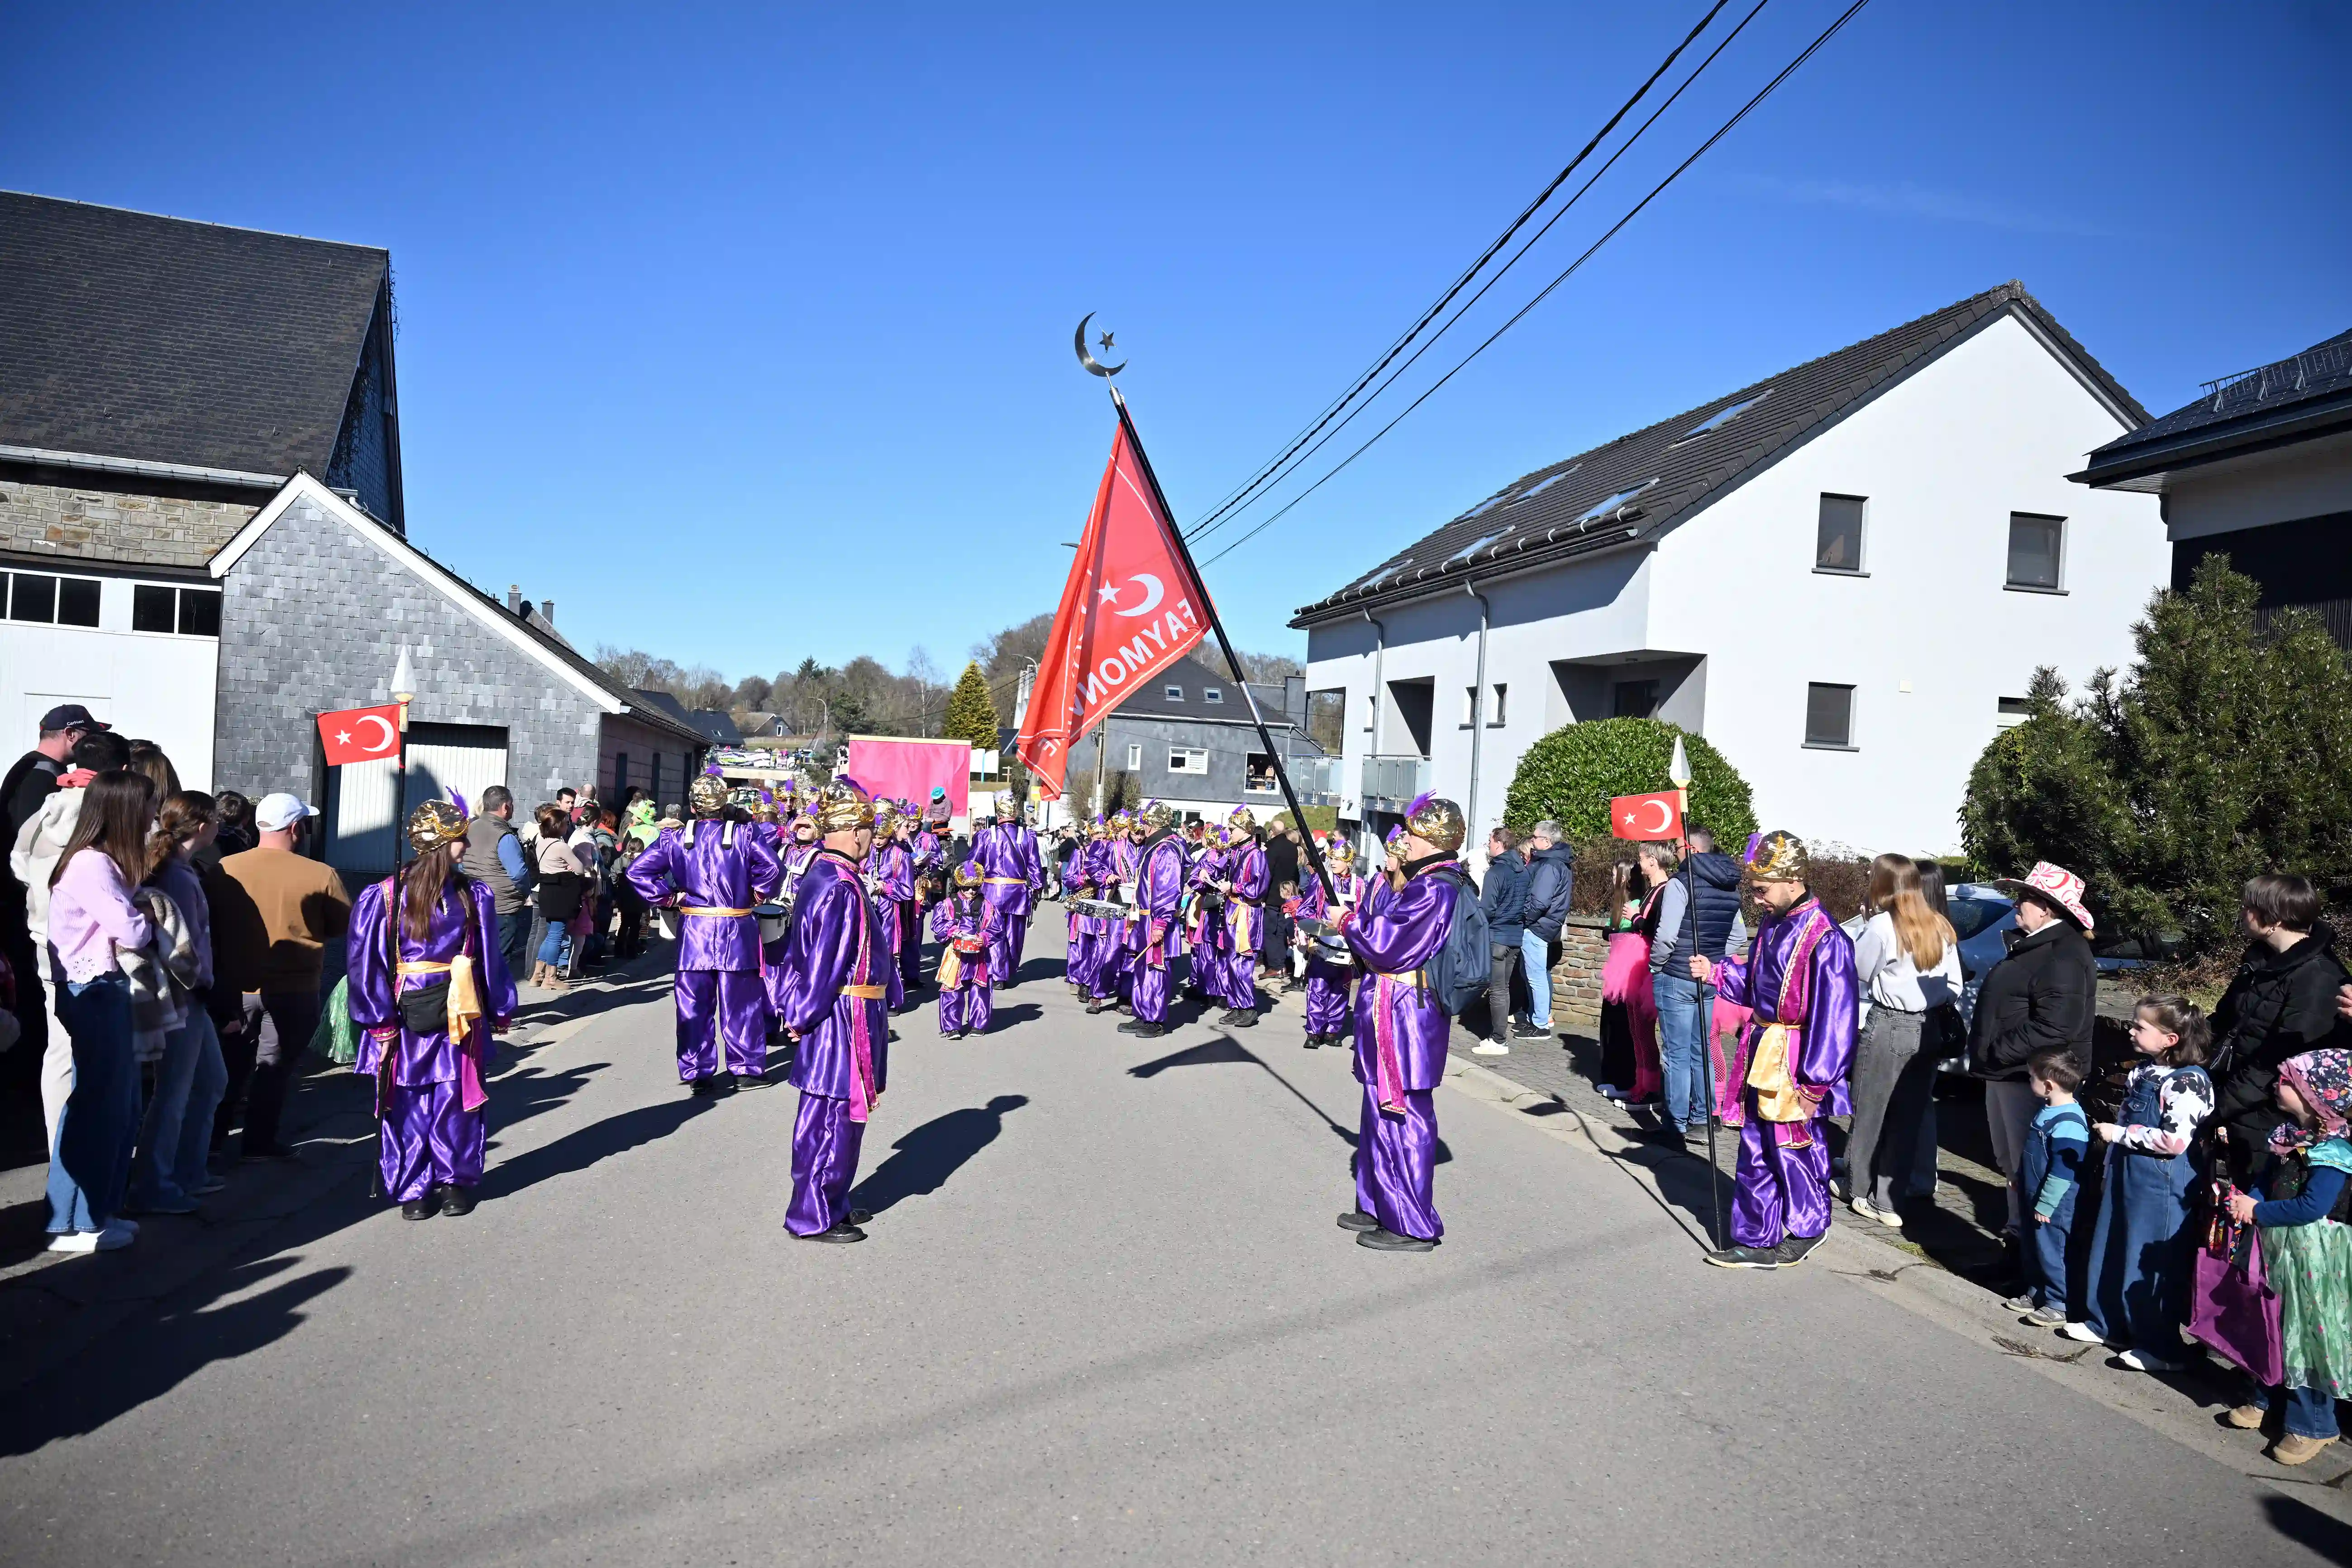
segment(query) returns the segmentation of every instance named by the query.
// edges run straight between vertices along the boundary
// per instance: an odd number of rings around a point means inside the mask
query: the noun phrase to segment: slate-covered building
[[[2294,605],[2319,614],[2338,645],[2352,650],[2352,332],[2347,331],[2283,360],[2208,383],[2199,399],[2100,447],[2074,479],[2097,489],[2158,494],[2172,551],[2171,585],[2184,590],[2207,554],[2219,554],[2261,584],[2258,616]]]
[[[1286,807],[1268,754],[1253,724],[1239,685],[1189,657],[1181,659],[1147,686],[1130,692],[1093,734],[1080,741],[1070,753],[1066,777],[1069,807],[1082,817],[1092,813],[1098,747],[1106,785],[1117,774],[1129,775],[1141,798],[1163,801],[1182,815],[1222,818],[1237,804],[1249,804],[1263,820]],[[1305,678],[1293,675],[1280,683],[1251,683],[1250,691],[1296,788],[1306,805],[1333,805],[1323,751],[1307,736]]]

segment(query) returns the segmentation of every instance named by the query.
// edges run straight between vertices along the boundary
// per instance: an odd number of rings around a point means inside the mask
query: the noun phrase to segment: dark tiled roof
[[[1249,710],[1235,681],[1215,673],[1188,655],[1119,700],[1116,712],[1122,718],[1160,718],[1195,721],[1249,723]],[[1290,721],[1281,712],[1278,686],[1275,701],[1266,701],[1265,686],[1252,683],[1268,728],[1287,727]],[[1170,687],[1181,689],[1181,699],[1170,699],[1165,693]],[[1213,702],[1207,700],[1206,691],[1218,691],[1221,700]]]
[[[1993,319],[2018,311],[2135,422],[2147,419],[2147,411],[2015,280],[1522,477],[1341,589],[1299,610],[1290,625],[1302,626],[1425,595],[1439,585],[1501,569],[1515,570],[1660,536]]]
[[[689,725],[712,742],[730,745],[739,743],[743,737],[729,713],[714,710],[694,710],[688,712],[687,719]]]
[[[276,476],[327,472],[390,259],[384,250],[178,219],[0,191],[0,444]]]
[[[2126,484],[2135,489],[2159,489],[2167,469],[2194,466],[2239,453],[2352,427],[2352,331],[2347,331],[2289,358],[2211,383],[2200,398],[2095,450],[2084,472],[2070,477],[2093,486]]]

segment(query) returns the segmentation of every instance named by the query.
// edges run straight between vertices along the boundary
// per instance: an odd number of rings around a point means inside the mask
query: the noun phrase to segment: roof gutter
[[[2173,470],[2193,468],[2323,437],[2352,424],[2352,395],[2338,395],[2268,414],[2195,427],[2172,437],[2146,441],[2101,463],[2095,458],[2080,472],[2065,476],[2069,480],[2094,488],[2109,488],[2148,478],[2160,478]]]
[[[110,473],[131,477],[275,490],[286,484],[288,476],[215,468],[34,447],[0,446],[0,459],[79,471]]]
[[[1526,575],[1575,564],[1646,542],[1641,537],[1641,529],[1624,528],[1623,537],[1588,550],[1578,551],[1491,573],[1479,580],[1487,586]],[[1349,614],[1360,614],[1370,620],[1370,611],[1335,604],[1310,616],[1297,616],[1290,625],[1299,627],[1335,623]],[[1451,583],[1433,583],[1426,591],[1377,601],[1385,606],[1396,606],[1444,596],[1453,591]]]
[[[1372,689],[1373,715],[1373,737],[1371,755],[1381,755],[1383,732],[1384,701],[1384,668],[1385,626],[1366,608],[1360,611],[1362,618],[1375,628],[1377,637]],[[1344,753],[1344,720],[1343,716],[1342,748]]]

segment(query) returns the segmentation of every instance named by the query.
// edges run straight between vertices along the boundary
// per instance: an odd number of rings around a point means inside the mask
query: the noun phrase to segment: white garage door
[[[327,860],[350,880],[382,876],[389,871],[394,858],[395,812],[395,773],[393,762],[350,763],[330,770],[329,799],[324,805],[329,830]],[[465,797],[469,810],[478,810],[483,790],[506,780],[507,731],[501,727],[412,723],[404,797],[410,808],[424,799],[446,797],[452,789]]]

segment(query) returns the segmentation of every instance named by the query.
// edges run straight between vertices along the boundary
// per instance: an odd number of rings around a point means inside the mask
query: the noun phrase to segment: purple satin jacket
[[[1031,912],[1035,896],[1044,890],[1044,871],[1034,835],[1022,823],[993,823],[975,835],[971,855],[988,879],[983,885],[983,895],[992,906],[1011,916],[1024,917]]]
[[[1725,958],[1715,965],[1715,985],[1724,999],[1752,1009],[1751,1031],[1780,1020],[1780,1008],[1788,992],[1789,966],[1806,927],[1818,916],[1822,929],[1807,960],[1805,1012],[1796,1028],[1801,1039],[1790,1054],[1790,1073],[1801,1088],[1822,1094],[1821,1114],[1852,1114],[1847,1082],[1853,1060],[1858,1018],[1858,984],[1851,939],[1811,898],[1786,914],[1761,921],[1745,959]]]
[[[782,882],[782,869],[772,834],[762,825],[699,820],[675,829],[666,829],[626,871],[631,885],[648,903],[711,908],[752,908],[774,899]],[[688,916],[681,918],[677,968],[683,971],[757,972],[761,967],[758,923],[754,917]]]
[[[1454,878],[1433,874],[1440,868],[1457,864],[1449,859],[1420,868],[1402,890],[1376,901],[1347,924],[1345,938],[1366,973],[1358,996],[1355,1071],[1360,1081],[1373,1082],[1372,1053],[1383,1033],[1393,1041],[1405,1090],[1433,1089],[1441,1081],[1446,1063],[1450,1021],[1433,996],[1409,976],[1429,962],[1444,943],[1460,889]],[[1402,979],[1375,979],[1381,975],[1407,976]]]
[[[802,1037],[787,1079],[802,1089],[837,1099],[850,1100],[855,1058],[853,1030],[863,1024],[874,1065],[875,1093],[886,1087],[889,997],[860,998],[845,994],[851,985],[889,985],[897,974],[884,931],[856,868],[835,853],[816,855],[801,881],[785,964],[789,981],[779,1020]]]
[[[494,897],[486,883],[467,879],[463,894],[446,889],[423,942],[401,933],[398,963],[448,962],[470,946],[486,1016],[480,1025],[480,1062],[486,1067],[490,1058],[489,1026],[493,1020],[511,1018],[517,1005],[516,988],[499,950]],[[437,982],[439,975],[396,977],[388,943],[389,927],[397,911],[387,903],[385,883],[377,880],[362,889],[355,901],[347,936],[348,1002],[352,1020],[363,1031],[400,1025],[394,990]],[[397,1037],[394,1080],[404,1087],[457,1081],[460,1049],[444,1030],[415,1035],[403,1026]],[[355,1070],[373,1076],[381,1066],[381,1048],[373,1035],[362,1034]],[[467,942],[468,921],[473,924],[472,943]]]

